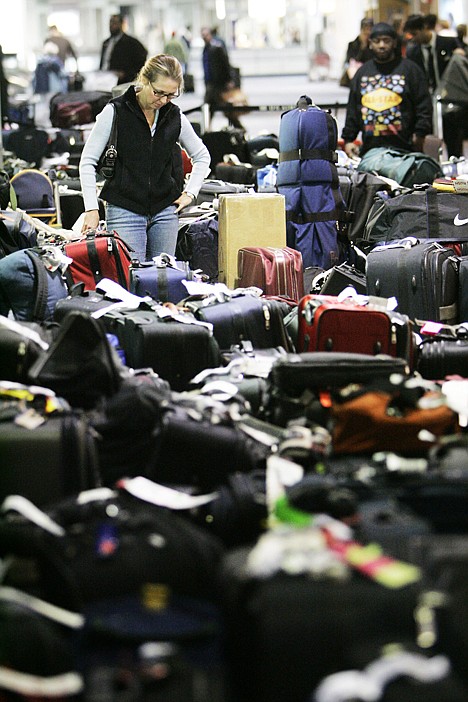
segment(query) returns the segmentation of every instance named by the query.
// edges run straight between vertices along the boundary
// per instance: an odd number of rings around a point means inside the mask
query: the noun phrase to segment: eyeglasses
[[[180,93],[167,93],[163,91],[155,89],[151,83],[149,83],[150,86],[152,90],[154,96],[160,99],[164,97],[168,99],[168,100],[172,100],[178,98],[180,95]]]

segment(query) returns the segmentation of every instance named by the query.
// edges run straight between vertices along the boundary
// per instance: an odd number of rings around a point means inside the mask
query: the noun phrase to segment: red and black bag
[[[105,230],[98,229],[79,241],[66,244],[64,248],[65,254],[73,260],[67,269],[68,283],[72,285],[79,282],[84,282],[86,290],[95,290],[97,283],[104,278],[108,278],[118,283],[128,291],[130,284],[131,248],[118,235],[115,231],[109,232]]]
[[[381,354],[404,358],[413,366],[414,338],[411,322],[407,316],[388,310],[375,304],[360,305],[351,299],[340,301],[338,297],[323,295],[306,295],[300,300],[298,312],[299,324],[297,348],[298,352],[317,351],[341,351],[374,355]]]

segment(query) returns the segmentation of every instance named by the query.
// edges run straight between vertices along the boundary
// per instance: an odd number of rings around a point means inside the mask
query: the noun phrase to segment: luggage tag
[[[456,194],[457,193],[468,193],[468,176],[464,175],[458,175],[452,182]]]
[[[414,565],[385,555],[378,544],[374,543],[363,545],[352,539],[352,532],[345,524],[324,514],[320,515],[313,515],[291,506],[286,496],[282,496],[275,505],[275,515],[280,521],[289,523],[299,527],[315,525],[319,527],[326,541],[327,547],[333,551],[345,563],[369,578],[388,588],[397,589],[419,581],[422,577],[420,569]]]
[[[115,300],[115,303],[96,311],[91,314],[93,318],[97,319],[114,309],[118,309],[122,308],[129,309],[138,309],[142,302],[146,302],[151,303],[153,299],[148,296],[140,297],[130,292],[116,282],[107,278],[102,278],[96,285],[96,291],[104,294],[107,299]]]

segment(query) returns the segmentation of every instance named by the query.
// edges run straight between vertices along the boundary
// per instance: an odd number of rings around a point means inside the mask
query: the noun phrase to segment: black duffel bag
[[[364,238],[376,242],[388,242],[409,237],[415,237],[420,240],[429,239],[448,241],[463,241],[468,240],[468,194],[444,192],[430,187],[425,189],[414,191],[376,203],[369,214],[365,229]]]

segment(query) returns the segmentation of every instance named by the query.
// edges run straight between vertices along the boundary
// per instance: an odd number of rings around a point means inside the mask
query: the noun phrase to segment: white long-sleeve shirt
[[[114,108],[112,104],[107,104],[97,117],[96,122],[84,146],[80,161],[79,169],[85,209],[86,211],[98,209],[98,198],[96,184],[96,166],[109,138],[113,120]],[[183,190],[197,196],[204,180],[210,173],[210,154],[203,142],[197,135],[186,116],[181,113],[181,129],[178,141],[181,147],[185,150],[192,161],[193,166],[187,182]],[[151,129],[153,135],[157,125],[158,111],[156,111],[155,120]]]

